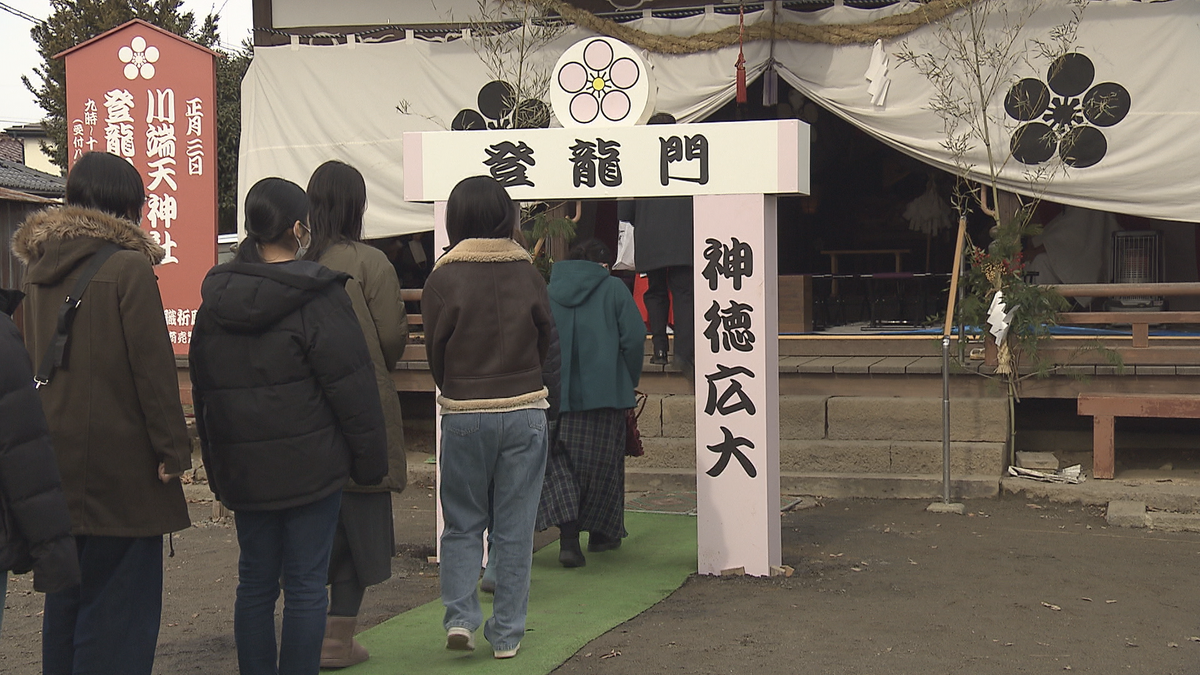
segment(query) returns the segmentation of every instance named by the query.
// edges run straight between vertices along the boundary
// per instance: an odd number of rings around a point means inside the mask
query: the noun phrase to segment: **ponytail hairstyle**
[[[345,241],[362,241],[363,218],[367,205],[366,185],[362,174],[351,165],[332,159],[318,167],[309,179],[307,194],[310,203],[309,224],[313,240],[305,259],[318,260],[330,246]]]
[[[278,244],[293,234],[293,226],[298,221],[307,225],[309,208],[307,194],[298,184],[276,177],[259,180],[247,193],[244,206],[246,237],[239,247],[236,259],[240,262],[263,262],[259,244]]]
[[[140,225],[145,197],[145,192],[141,176],[127,160],[105,152],[89,152],[80,157],[71,168],[66,184],[65,201],[66,205],[97,210]]]
[[[519,209],[499,182],[488,176],[475,176],[460,181],[451,191],[446,208],[446,226],[451,248],[466,239],[475,238],[504,239],[512,236],[519,223]]]

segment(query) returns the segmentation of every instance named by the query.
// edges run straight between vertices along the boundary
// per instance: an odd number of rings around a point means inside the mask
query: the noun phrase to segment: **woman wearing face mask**
[[[277,177],[255,183],[245,197],[246,236],[233,262],[213,268],[205,278],[190,353],[194,403],[204,462],[213,494],[235,514],[240,554],[234,629],[241,675],[275,674],[314,675],[318,672],[327,603],[325,584],[343,487],[350,476],[361,485],[377,485],[387,472],[385,427],[370,355],[344,286],[348,276],[300,259],[311,245],[307,197],[301,187]],[[282,581],[284,602],[281,644],[276,651],[274,612]]]

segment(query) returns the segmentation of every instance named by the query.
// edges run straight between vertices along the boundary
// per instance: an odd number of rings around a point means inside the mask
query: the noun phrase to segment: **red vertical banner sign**
[[[162,263],[156,269],[168,327],[176,355],[187,353],[204,275],[216,262],[216,221],[217,177],[215,52],[140,20],[133,20],[56,56],[65,59],[67,84],[67,137],[70,165],[88,151],[108,152],[128,160],[142,175],[147,197],[141,225],[167,253]]]

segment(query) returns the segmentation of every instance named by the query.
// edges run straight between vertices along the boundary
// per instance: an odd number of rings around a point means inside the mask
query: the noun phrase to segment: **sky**
[[[37,84],[33,70],[41,61],[35,44],[30,36],[30,30],[34,24],[0,8],[0,129],[15,125],[39,121],[44,113],[19,79],[26,74]],[[221,44],[234,48],[251,35],[252,19],[251,0],[183,0],[184,11],[192,11],[200,18],[212,10],[220,16],[219,24]],[[3,4],[39,19],[45,19],[50,13],[50,0],[0,0]]]

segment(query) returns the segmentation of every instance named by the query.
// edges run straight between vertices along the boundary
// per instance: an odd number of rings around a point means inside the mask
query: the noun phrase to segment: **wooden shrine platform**
[[[1075,399],[1080,394],[1200,394],[1200,336],[1151,336],[1148,325],[1190,323],[1192,312],[1147,312],[1136,315],[1127,335],[1057,336],[1044,348],[1044,356],[1060,366],[1046,378],[1029,378],[1021,384],[1021,397]],[[941,397],[941,337],[929,334],[889,334],[863,333],[784,335],[779,338],[780,395],[927,397]],[[982,358],[966,358],[959,364],[957,338],[951,340],[952,397],[995,398],[1002,391],[996,381],[985,376],[995,372]],[[434,391],[420,338],[421,315],[409,314],[414,337],[393,375],[398,391]],[[1123,294],[1200,295],[1200,283],[1183,284],[1058,286],[1063,295],[1118,295]],[[646,358],[640,390],[652,394],[691,394],[692,386],[672,363],[665,366],[649,364],[650,344],[647,339]],[[800,330],[811,326],[811,279],[799,276],[781,278],[788,291],[780,297],[799,298],[805,307],[801,317],[783,329]],[[1111,323],[1126,316],[1103,312],[1062,314],[1062,322],[1092,325]],[[186,357],[178,357],[179,379],[185,402],[191,402]],[[983,343],[967,342],[962,354],[983,353]],[[419,301],[421,290],[403,290],[404,301]],[[1119,355],[1122,366],[1113,365],[1113,354]]]

